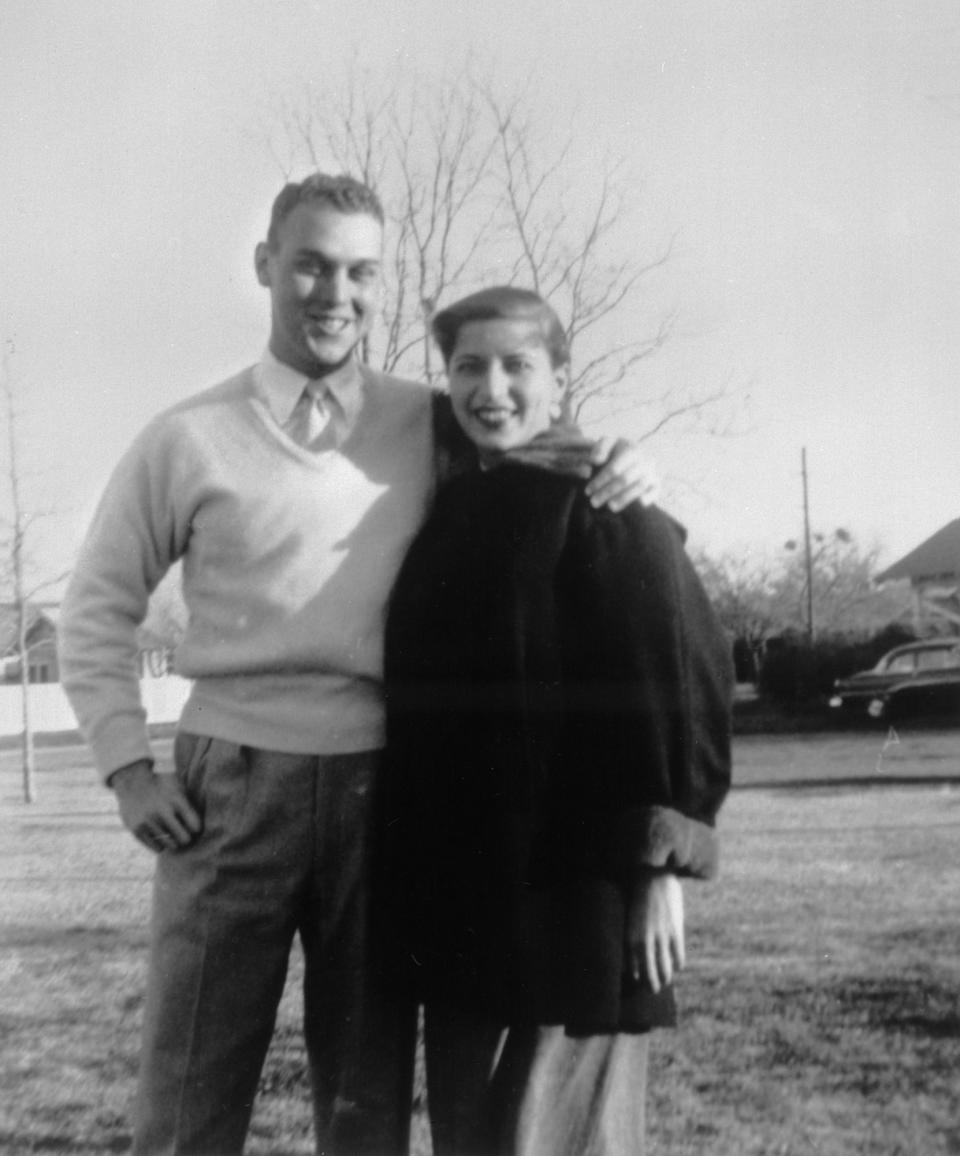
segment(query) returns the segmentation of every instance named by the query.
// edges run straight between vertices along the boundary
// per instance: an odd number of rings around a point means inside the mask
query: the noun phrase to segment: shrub
[[[855,640],[843,635],[826,635],[816,639],[812,646],[798,636],[787,636],[770,642],[761,667],[758,688],[760,695],[783,705],[801,706],[829,696],[836,679],[872,667],[887,651],[915,638],[911,632],[898,624],[891,624],[867,640]]]

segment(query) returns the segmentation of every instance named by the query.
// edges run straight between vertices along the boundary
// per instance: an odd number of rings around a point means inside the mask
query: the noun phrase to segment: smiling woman
[[[385,641],[387,760],[383,798],[383,910],[391,976],[424,1008],[426,1071],[436,1156],[492,1151],[530,1156],[642,1156],[648,1032],[675,1022],[672,980],[684,961],[682,877],[708,877],[716,865],[715,816],[729,785],[730,652],[687,556],[679,527],[660,510],[632,505],[619,514],[594,510],[584,490],[590,447],[577,430],[554,418],[566,379],[567,347],[557,316],[536,293],[500,286],[466,297],[438,315],[433,326],[447,366],[451,398],[437,397],[437,415],[452,412],[475,451],[440,492],[399,573],[389,608]]]
[[[569,350],[563,328],[553,309],[533,292],[511,286],[487,289],[465,298],[434,317],[432,329],[445,360],[452,408],[463,430],[481,450],[505,451],[525,444],[546,430],[559,414],[568,377]]]
[[[502,320],[489,322],[470,322],[462,328],[447,375],[453,409],[465,432],[481,448],[504,450],[522,445],[549,427],[552,410],[561,398],[565,377],[563,369],[554,369],[534,323]]]

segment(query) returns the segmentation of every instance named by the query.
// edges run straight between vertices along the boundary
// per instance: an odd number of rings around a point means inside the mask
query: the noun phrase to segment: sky
[[[51,515],[40,522],[35,555],[47,575],[69,566],[101,489],[126,445],[154,413],[257,359],[267,340],[267,299],[253,277],[252,254],[283,176],[273,146],[281,108],[353,68],[373,74],[398,67],[425,78],[456,69],[471,53],[494,66],[503,83],[523,79],[537,105],[566,118],[586,152],[623,158],[644,203],[637,251],[652,235],[678,238],[658,290],[678,317],[675,335],[637,383],[652,396],[669,385],[730,392],[723,433],[665,433],[646,444],[663,480],[663,503],[688,526],[692,549],[772,557],[802,531],[801,451],[807,450],[810,519],[815,531],[843,527],[891,563],[960,513],[960,10],[954,0],[679,0],[673,5],[623,0],[567,8],[537,0],[400,0],[339,5],[305,0],[12,0],[0,9],[0,254],[0,330],[20,408],[18,426],[28,501]],[[620,412],[599,430],[639,438],[640,417]]]

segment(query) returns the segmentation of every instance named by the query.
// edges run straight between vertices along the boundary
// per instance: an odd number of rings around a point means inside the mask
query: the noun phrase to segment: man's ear
[[[255,251],[255,268],[258,281],[261,286],[270,287],[269,256],[269,249],[266,242],[261,242],[257,244]]]

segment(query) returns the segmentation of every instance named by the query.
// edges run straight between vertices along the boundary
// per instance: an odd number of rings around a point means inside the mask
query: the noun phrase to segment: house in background
[[[27,608],[27,658],[29,683],[59,683],[59,667],[57,655],[56,636],[59,606],[51,603],[30,603]],[[21,663],[18,608],[14,603],[0,603],[0,685],[20,683],[21,678]]]
[[[143,679],[164,677],[175,673],[173,659],[177,639],[169,633],[154,629],[150,623],[145,623],[137,629],[137,643],[138,651],[137,660],[139,677]]]
[[[945,526],[875,578],[877,584],[898,580],[909,579],[914,597],[914,630],[918,637],[933,634],[960,633],[960,517]]]
[[[27,642],[29,682],[37,684],[58,683],[60,678],[56,636],[59,619],[59,605],[54,603],[30,603],[28,607]],[[163,677],[173,673],[173,654],[177,639],[162,623],[158,630],[146,623],[137,630],[137,666],[140,679]],[[20,683],[21,673],[17,606],[11,603],[0,603],[0,686]]]

